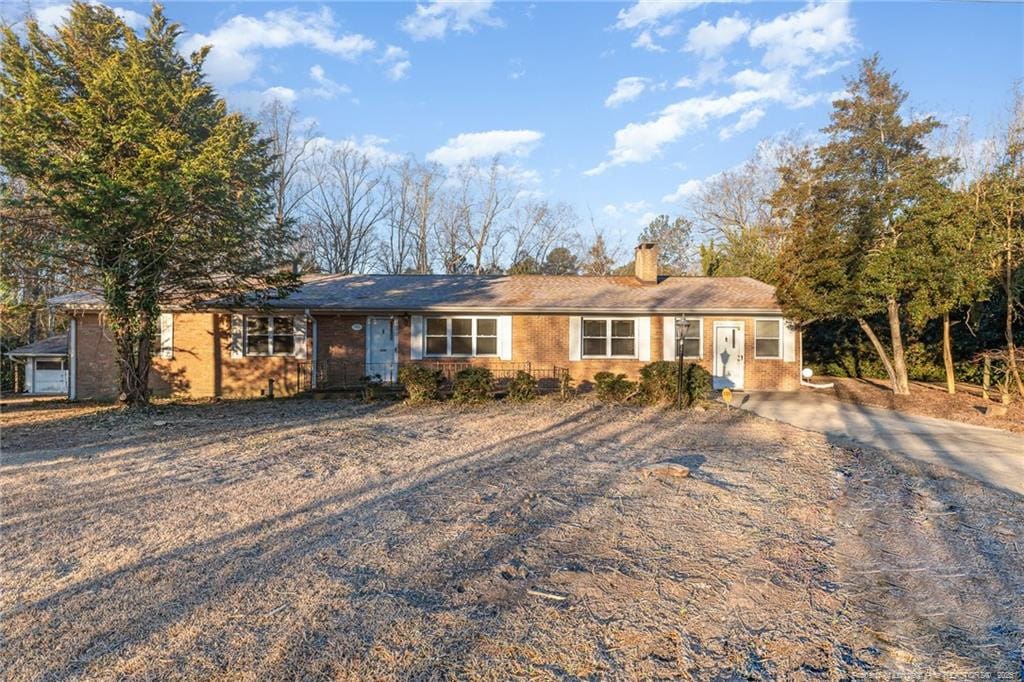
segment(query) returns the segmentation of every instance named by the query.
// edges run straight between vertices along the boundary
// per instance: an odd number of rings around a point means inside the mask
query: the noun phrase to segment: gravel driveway
[[[890,674],[985,678],[1017,674],[1024,615],[1024,508],[1020,499],[944,469],[869,450],[847,451],[812,433],[722,407],[685,413],[598,405],[587,400],[467,409],[285,400],[165,406],[144,414],[64,404],[4,407],[0,561],[3,568],[1,677],[5,680],[155,678],[507,679],[512,677],[587,679],[831,679]],[[639,477],[640,467],[665,460],[688,466],[690,478]]]

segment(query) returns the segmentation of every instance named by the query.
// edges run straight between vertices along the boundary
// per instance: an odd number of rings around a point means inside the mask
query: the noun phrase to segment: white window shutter
[[[676,359],[676,355],[675,320],[675,316],[663,316],[663,344],[662,359],[671,361]]]
[[[307,355],[307,322],[304,315],[299,315],[294,317],[294,358],[301,360],[305,360]]]
[[[501,360],[508,361],[512,360],[512,316],[505,315],[497,317],[498,345],[498,353]]]
[[[788,321],[782,321],[783,358],[785,362],[794,362],[796,359],[796,329],[795,325]]]
[[[635,322],[636,332],[636,341],[637,359],[644,362],[650,362],[651,358],[651,317],[638,317]]]
[[[243,355],[243,316],[239,314],[231,314],[230,331],[230,356],[233,358],[241,358]]]
[[[582,332],[582,318],[573,315],[569,319],[569,361],[579,361],[581,358]]]
[[[418,360],[423,358],[424,342],[424,320],[423,316],[411,315],[410,332],[410,358],[413,360]]]
[[[161,313],[159,317],[160,345],[160,357],[164,359],[173,359],[173,313]]]

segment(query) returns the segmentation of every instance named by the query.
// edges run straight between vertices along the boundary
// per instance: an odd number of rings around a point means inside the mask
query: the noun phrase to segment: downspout
[[[77,318],[72,316],[70,321],[69,334],[68,357],[69,362],[68,385],[68,398],[72,401],[77,400]]]
[[[309,308],[305,308],[305,316],[312,320],[311,330],[312,336],[312,356],[310,364],[311,370],[310,386],[313,390],[317,388],[317,373],[318,351],[318,332],[317,321],[315,317],[311,316]]]

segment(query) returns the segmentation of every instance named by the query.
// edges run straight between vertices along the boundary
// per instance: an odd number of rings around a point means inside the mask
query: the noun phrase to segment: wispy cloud
[[[352,90],[346,85],[336,82],[327,76],[322,66],[317,64],[310,68],[310,77],[317,85],[317,87],[305,90],[304,93],[323,99],[331,100],[342,94],[349,94]]]
[[[385,73],[386,77],[393,81],[397,81],[401,80],[407,76],[412,64],[409,58],[408,52],[403,48],[393,45],[388,45],[384,53],[377,63],[385,65]]]
[[[489,0],[468,1],[450,0],[433,0],[426,4],[417,4],[415,11],[404,18],[400,25],[402,30],[416,40],[444,39],[449,31],[457,32],[473,32],[479,27],[499,27],[504,25],[501,19],[491,14],[493,3]]]
[[[639,77],[624,77],[618,80],[612,92],[604,101],[604,106],[610,108],[614,108],[638,98],[646,90],[651,82],[649,78]]]
[[[451,138],[442,146],[427,154],[427,160],[445,165],[457,165],[478,159],[492,157],[496,155],[527,156],[543,137],[543,133],[533,130],[492,130],[483,132],[463,133]]]
[[[666,203],[679,203],[690,199],[698,195],[703,188],[704,184],[701,180],[691,179],[680,184],[675,191],[662,197],[662,201]]]

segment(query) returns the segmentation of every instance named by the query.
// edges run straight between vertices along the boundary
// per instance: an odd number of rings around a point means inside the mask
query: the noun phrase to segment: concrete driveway
[[[1024,496],[1024,435],[1001,430],[963,424],[945,420],[907,414],[887,409],[840,402],[824,396],[803,392],[793,393],[755,392],[736,396],[736,405],[760,416],[824,434],[838,444],[860,444],[900,453],[919,460],[948,466],[966,475]]]

